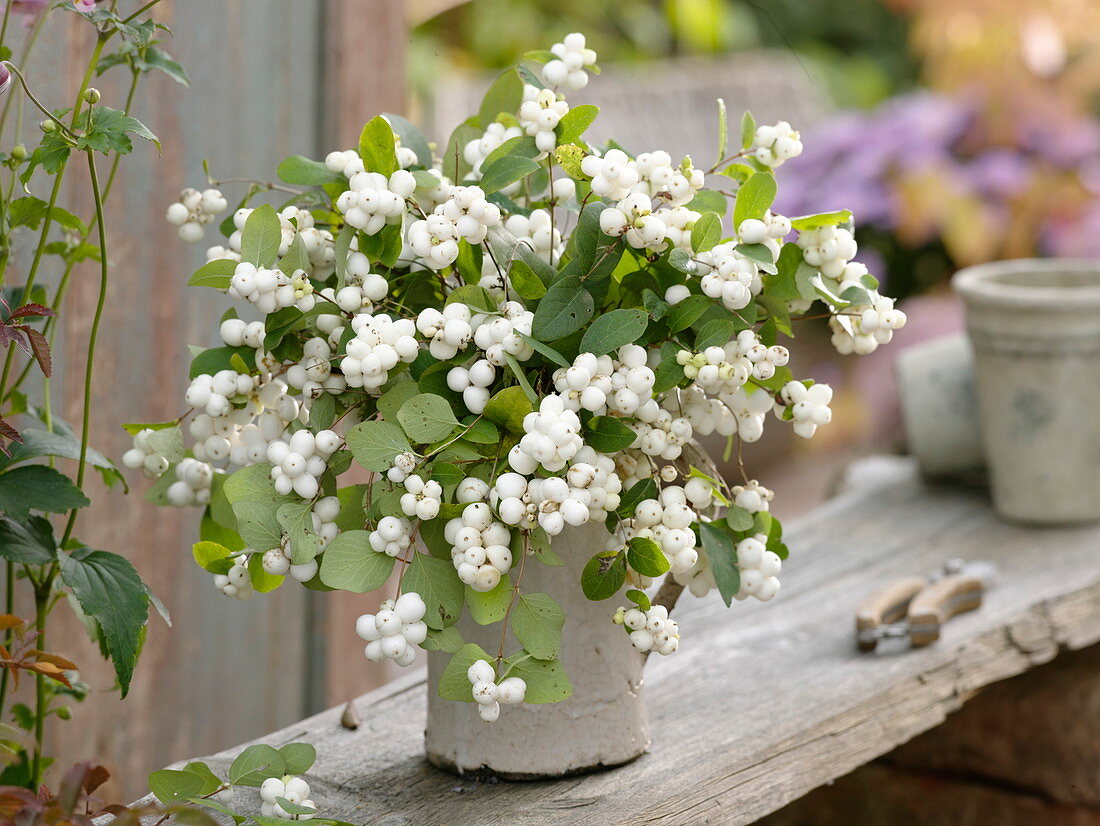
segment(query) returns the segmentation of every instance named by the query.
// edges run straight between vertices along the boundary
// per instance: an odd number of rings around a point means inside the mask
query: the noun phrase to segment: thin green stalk
[[[33,788],[37,789],[41,785],[44,730],[48,704],[45,676],[41,674],[36,674],[36,700],[34,738],[34,745],[31,775]],[[40,651],[45,649],[45,627],[53,578],[52,573],[41,586],[35,589],[36,617],[36,629],[39,635],[35,642]]]
[[[150,9],[159,3],[162,0],[151,0],[127,17],[121,22],[128,23],[144,12]]]
[[[6,2],[3,17],[2,24],[0,24],[0,46],[5,45],[8,26],[12,7],[14,4],[11,2]]]
[[[30,54],[48,17],[48,13],[41,13],[25,45],[18,65],[22,69],[27,65]],[[3,131],[11,105],[16,96],[9,95],[0,114],[0,136]],[[19,96],[19,114],[15,131],[13,143],[17,143],[21,139],[22,127],[23,97]]]
[[[90,332],[85,366],[81,436],[81,444],[76,482],[77,487],[83,491],[86,469],[86,460],[89,443],[93,366],[98,334],[105,305],[109,271],[106,229],[103,211],[103,200],[93,150],[89,149],[85,151],[87,157],[93,198],[95,203],[100,247],[100,273],[99,294]],[[60,545],[63,548],[71,536],[79,510],[73,509],[70,514]]]
[[[5,566],[5,613],[11,615],[14,611],[14,582],[15,576],[14,563],[9,560]],[[9,673],[8,669],[4,669],[0,679],[0,723],[4,718],[4,712],[8,689]],[[5,633],[4,647],[10,652],[13,638],[13,630],[9,628]]]

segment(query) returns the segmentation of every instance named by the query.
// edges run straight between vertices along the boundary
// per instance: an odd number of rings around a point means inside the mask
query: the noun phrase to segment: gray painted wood
[[[215,175],[270,177],[277,162],[289,153],[313,154],[321,144],[315,111],[320,86],[321,7],[290,1],[190,0],[159,5],[156,16],[175,30],[164,46],[187,67],[193,86],[186,90],[160,74],[150,78],[135,102],[134,113],[161,137],[163,154],[141,141],[125,160],[109,206],[110,299],[99,344],[92,426],[93,445],[117,459],[129,443],[121,422],[165,420],[180,415],[188,361],[187,344],[214,345],[223,304],[213,292],[184,287],[189,273],[201,262],[205,245],[186,246],[164,220],[164,210],[184,186],[203,183],[201,160],[209,158]],[[110,794],[142,794],[150,767],[194,752],[215,749],[284,725],[308,713],[304,691],[305,595],[296,587],[245,604],[224,599],[191,560],[190,545],[197,537],[198,512],[154,507],[139,496],[148,484],[138,478],[131,496],[105,491],[94,477],[89,485],[94,505],[82,515],[76,532],[87,544],[126,554],[172,611],[177,624],[170,630],[154,617],[129,697],[122,703],[110,689],[114,678],[64,604],[58,607],[50,646],[76,659],[94,690],[69,723],[53,725],[49,750],[64,764],[91,757],[104,762],[121,782]],[[97,289],[95,265],[81,267],[74,275],[58,346],[59,367],[54,386],[55,408],[71,421],[79,418],[83,359]],[[86,22],[57,11],[55,40],[43,43],[32,63],[31,82],[50,103],[70,100],[91,44]],[[85,166],[74,166],[66,206],[89,216]],[[107,105],[120,106],[125,70],[115,70],[97,81]],[[28,136],[38,119],[28,116]]]
[[[980,688],[1053,659],[1062,648],[1081,649],[1100,640],[1100,527],[1037,531],[998,522],[981,492],[924,486],[909,460],[881,457],[858,466],[839,497],[790,527],[787,538],[793,554],[785,569],[783,593],[771,604],[722,606],[716,598],[683,602],[677,612],[683,638],[680,652],[669,658],[652,658],[647,687],[654,745],[651,753],[620,769],[556,782],[490,783],[450,775],[428,766],[422,755],[425,699],[423,673],[414,673],[358,699],[361,727],[353,732],[340,727],[338,707],[269,735],[264,741],[277,744],[306,739],[316,744],[320,758],[308,777],[323,813],[357,823],[415,826],[422,824],[747,824],[942,722]],[[993,559],[1002,573],[981,611],[951,620],[940,643],[921,650],[864,655],[855,652],[852,630],[853,607],[869,590],[903,575],[936,570],[949,557]],[[239,748],[207,758],[223,772]]]

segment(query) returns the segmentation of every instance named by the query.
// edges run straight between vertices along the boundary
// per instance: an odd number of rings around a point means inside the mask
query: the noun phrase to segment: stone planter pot
[[[490,773],[506,779],[538,779],[576,774],[630,762],[645,752],[650,743],[642,688],[643,656],[631,646],[623,629],[610,621],[614,600],[593,603],[583,596],[579,584],[581,568],[594,553],[603,550],[609,533],[598,523],[568,530],[554,539],[554,551],[566,564],[551,568],[528,558],[522,584],[524,592],[544,592],[559,602],[565,613],[561,661],[574,686],[573,696],[561,703],[504,707],[497,722],[482,722],[475,705],[441,700],[435,690],[450,655],[430,651],[428,659],[428,719],[425,739],[428,759],[436,766],[460,773]],[[457,625],[466,642],[475,642],[492,654],[499,648],[499,627],[480,627],[465,614]],[[512,651],[520,646],[510,637],[505,651]]]
[[[1037,524],[1067,524],[1100,519],[1100,374],[1100,262],[1069,260],[1015,260],[977,266],[960,271],[952,282],[966,304],[968,332],[973,343],[982,439],[990,472],[994,504],[998,513],[1008,519]]]

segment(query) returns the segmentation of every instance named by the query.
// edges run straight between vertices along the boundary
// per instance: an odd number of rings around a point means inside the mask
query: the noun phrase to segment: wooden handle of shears
[[[860,650],[867,651],[875,650],[877,639],[863,639],[859,632],[898,622],[905,616],[911,601],[927,584],[927,579],[923,577],[910,577],[890,584],[872,593],[859,604],[856,615],[857,644]]]
[[[913,598],[908,608],[907,621],[910,627],[910,640],[913,647],[926,646],[938,640],[944,623],[953,616],[979,608],[982,602],[985,586],[982,578],[966,575],[955,575],[946,577],[931,585]]]

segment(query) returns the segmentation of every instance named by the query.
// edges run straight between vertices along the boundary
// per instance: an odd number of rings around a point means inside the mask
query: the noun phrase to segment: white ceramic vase
[[[1100,519],[1100,262],[1073,260],[1024,260],[991,263],[965,269],[956,274],[953,285],[966,303],[968,332],[973,343],[982,439],[990,472],[994,506],[1004,518],[1035,524],[1070,524]]]
[[[594,554],[603,550],[609,534],[600,523],[568,529],[554,539],[553,551],[566,564],[550,568],[529,557],[523,574],[522,591],[547,593],[561,605],[565,615],[560,660],[575,689],[571,697],[562,703],[502,707],[498,721],[485,723],[473,704],[441,700],[435,688],[451,655],[439,652],[428,653],[428,720],[425,738],[428,759],[436,766],[461,773],[488,773],[507,779],[532,779],[570,775],[628,763],[646,751],[650,742],[642,688],[643,656],[632,647],[623,628],[612,623],[610,617],[618,603],[614,599],[591,603],[580,590],[580,570]],[[466,641],[477,643],[493,654],[499,647],[499,625],[481,627],[464,614],[457,626]],[[510,636],[505,651],[512,651],[520,647]]]

